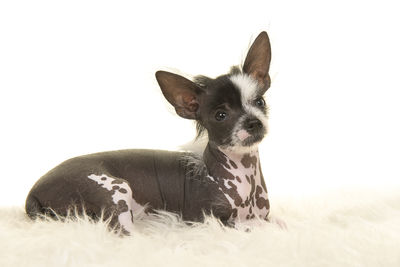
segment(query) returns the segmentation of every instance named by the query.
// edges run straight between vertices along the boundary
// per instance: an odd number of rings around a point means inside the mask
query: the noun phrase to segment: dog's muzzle
[[[249,118],[245,121],[244,121],[242,130],[238,131],[237,135],[240,141],[241,140],[244,146],[250,146],[262,140],[266,133],[266,130],[263,124],[259,119],[255,118]]]

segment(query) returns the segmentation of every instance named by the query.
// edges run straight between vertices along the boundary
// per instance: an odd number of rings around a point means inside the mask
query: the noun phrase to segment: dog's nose
[[[262,128],[263,126],[262,122],[258,119],[249,119],[246,123],[246,129],[249,131],[254,131]]]

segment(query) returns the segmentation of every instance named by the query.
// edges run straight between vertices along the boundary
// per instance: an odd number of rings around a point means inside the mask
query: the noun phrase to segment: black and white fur
[[[261,169],[258,151],[258,145],[267,133],[267,109],[263,96],[270,86],[269,68],[271,57],[270,41],[266,32],[261,32],[250,48],[242,67],[233,67],[229,73],[214,79],[199,75],[192,81],[174,73],[160,71],[156,72],[156,78],[164,96],[174,107],[177,114],[183,118],[196,120],[199,135],[207,131],[208,143],[201,158],[190,152],[175,152],[155,150],[124,150],[98,153],[78,157],[65,161],[40,178],[30,191],[26,203],[26,212],[33,219],[39,214],[66,215],[71,208],[87,213],[94,218],[99,218],[103,214],[111,218],[112,225],[120,227],[129,234],[134,224],[133,218],[135,213],[145,208],[147,212],[159,209],[163,209],[181,214],[183,219],[189,221],[202,221],[205,214],[212,214],[226,224],[233,224],[238,221],[247,221],[256,218],[268,220],[269,208],[268,195]]]

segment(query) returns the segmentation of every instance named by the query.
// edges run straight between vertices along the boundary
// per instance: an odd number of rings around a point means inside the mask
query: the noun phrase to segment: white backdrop
[[[186,73],[214,76],[226,73],[231,65],[239,64],[243,60],[250,42],[263,30],[267,30],[271,38],[273,56],[271,70],[273,80],[272,87],[265,95],[270,106],[270,133],[260,148],[264,173],[270,194],[298,195],[318,193],[344,186],[390,186],[400,181],[400,92],[399,70],[400,54],[399,19],[396,1],[192,1],[4,1],[0,2],[0,160],[1,172],[0,205],[22,205],[30,188],[39,177],[65,159],[86,153],[127,148],[149,148],[172,149],[194,137],[193,123],[177,117],[163,99],[154,78],[154,72],[160,68],[171,67]]]

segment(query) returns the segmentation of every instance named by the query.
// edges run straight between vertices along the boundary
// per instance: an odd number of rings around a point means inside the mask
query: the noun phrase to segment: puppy
[[[67,160],[54,168],[38,180],[29,193],[26,202],[26,211],[30,218],[36,218],[40,214],[66,216],[72,208],[79,213],[84,212],[96,219],[102,216],[110,217],[112,226],[116,226],[126,233],[132,231],[134,213],[145,208],[147,212],[162,209],[180,214],[185,221],[202,221],[205,215],[212,214],[226,224],[231,225],[238,221],[245,221],[257,218],[267,221],[270,209],[267,190],[261,169],[258,148],[259,144],[267,133],[267,108],[263,96],[270,86],[269,70],[271,55],[270,41],[266,32],[261,32],[251,46],[242,67],[233,67],[229,73],[214,79],[199,75],[192,81],[174,73],[158,71],[155,76],[165,98],[175,109],[177,114],[185,119],[196,120],[197,124],[198,134],[207,133],[208,143],[201,158],[190,152],[176,152],[156,150],[125,150],[105,152],[81,156]]]

